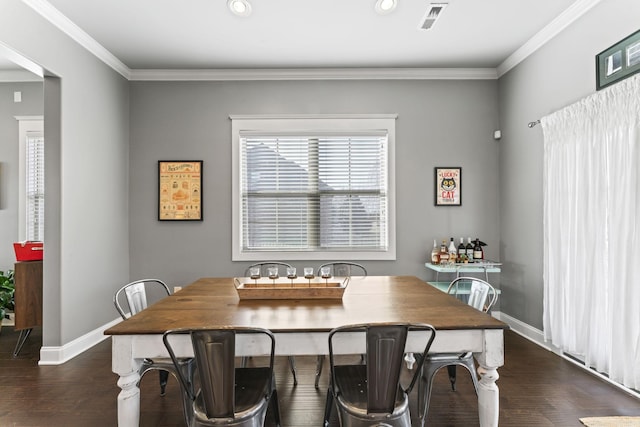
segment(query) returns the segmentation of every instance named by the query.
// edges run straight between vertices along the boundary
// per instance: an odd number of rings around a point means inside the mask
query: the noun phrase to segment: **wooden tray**
[[[254,279],[247,277],[234,278],[234,283],[239,296],[241,300],[254,299],[341,299],[347,286],[349,281],[349,277],[335,277],[324,279],[317,277],[310,279],[299,277],[295,279],[289,279],[282,277],[274,280],[266,278]]]

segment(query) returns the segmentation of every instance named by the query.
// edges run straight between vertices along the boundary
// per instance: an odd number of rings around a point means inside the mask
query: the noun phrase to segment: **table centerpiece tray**
[[[291,279],[285,277],[281,277],[273,279],[266,277],[255,279],[248,277],[238,277],[234,279],[234,285],[241,300],[278,299],[288,300],[303,299],[341,299],[347,286],[349,281],[349,277],[334,277],[326,278],[316,277],[310,278],[298,277]]]

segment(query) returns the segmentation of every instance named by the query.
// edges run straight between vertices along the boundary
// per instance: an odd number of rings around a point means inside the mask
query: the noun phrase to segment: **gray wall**
[[[500,178],[498,187],[500,195],[500,258],[504,263],[502,282],[501,311],[538,329],[542,329],[543,303],[543,252],[542,181],[543,139],[541,125],[529,130],[527,123],[551,113],[595,92],[595,55],[637,30],[640,14],[640,3],[636,0],[609,0],[602,2],[499,80],[500,122],[504,135],[500,143]]]
[[[129,88],[127,80],[63,34],[21,1],[2,2],[0,17],[0,42],[48,70],[48,74],[58,77],[45,79],[44,92],[46,198],[43,329],[44,346],[62,346],[116,318],[111,300],[116,289],[129,278],[129,231],[128,224],[129,160]]]
[[[428,279],[434,277],[425,268],[434,238],[480,237],[489,244],[487,255],[497,259],[499,238],[498,189],[498,144],[492,137],[498,118],[496,81],[277,81],[273,82],[131,82],[131,159],[130,225],[131,279],[157,276],[175,285],[187,284],[200,277],[240,275],[248,263],[231,262],[231,114],[397,113],[396,144],[397,223],[397,261],[363,262],[372,274],[409,274]],[[204,160],[203,182],[204,222],[157,222],[157,160]],[[462,166],[462,207],[433,207],[433,178],[435,166]],[[299,267],[320,263],[299,261],[294,263]]]
[[[241,274],[246,264],[230,262],[231,179],[230,114],[343,113],[397,113],[397,261],[366,263],[372,274],[413,274],[426,279],[433,277],[423,266],[434,238],[478,236],[489,244],[487,256],[505,261],[501,311],[535,327],[542,327],[542,139],[540,127],[528,129],[525,124],[595,91],[594,55],[637,29],[638,0],[606,0],[502,78],[497,81],[156,82],[129,82],[63,35],[21,1],[3,2],[0,17],[0,41],[35,61],[60,78],[45,81],[45,137],[50,144],[47,153],[47,233],[45,237],[45,345],[61,346],[115,318],[110,300],[115,289],[127,280],[157,275],[175,285],[185,285],[201,276]],[[161,159],[204,159],[204,222],[192,223],[157,222],[156,217],[157,163]],[[433,207],[433,166],[461,166],[463,170],[463,207]],[[8,204],[12,196],[3,184],[0,201]],[[492,140],[493,130],[500,127],[504,133],[501,142]],[[13,208],[3,205],[0,216]]]
[[[18,133],[18,122],[14,116],[41,116],[43,112],[43,83],[0,83],[0,235],[0,271],[12,270],[15,260],[15,255],[13,251],[12,243],[22,238],[18,236],[18,179],[19,169],[18,158],[19,154]],[[20,91],[22,95],[22,102],[15,104],[13,95],[15,91]]]

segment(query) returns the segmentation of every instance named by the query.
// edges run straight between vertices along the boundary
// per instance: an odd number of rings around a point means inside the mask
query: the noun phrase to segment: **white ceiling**
[[[600,0],[450,0],[432,30],[422,30],[418,28],[430,3],[426,0],[400,0],[396,10],[387,15],[379,15],[374,11],[375,0],[251,0],[252,15],[241,18],[230,13],[226,0],[69,0],[22,0],[69,33],[88,34],[92,40],[90,47],[97,47],[113,57],[126,70],[266,69],[341,68],[482,68],[497,69],[528,45],[541,44]]]

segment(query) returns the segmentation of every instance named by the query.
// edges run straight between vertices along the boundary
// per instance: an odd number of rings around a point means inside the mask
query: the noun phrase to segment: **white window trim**
[[[18,201],[18,237],[20,241],[26,240],[27,232],[27,215],[26,208],[27,204],[26,189],[26,143],[28,134],[33,133],[43,137],[43,116],[13,116],[18,122],[19,165],[18,172],[19,176],[18,183],[19,200]]]
[[[258,261],[267,259],[292,260],[396,260],[395,199],[395,122],[398,114],[339,114],[337,115],[229,115],[232,122],[232,261]],[[293,251],[255,252],[243,252],[240,236],[241,221],[240,172],[241,168],[240,137],[241,132],[318,132],[347,131],[360,132],[364,130],[371,131],[385,131],[388,135],[388,233],[389,243],[387,251],[380,252],[328,251],[299,252]]]

